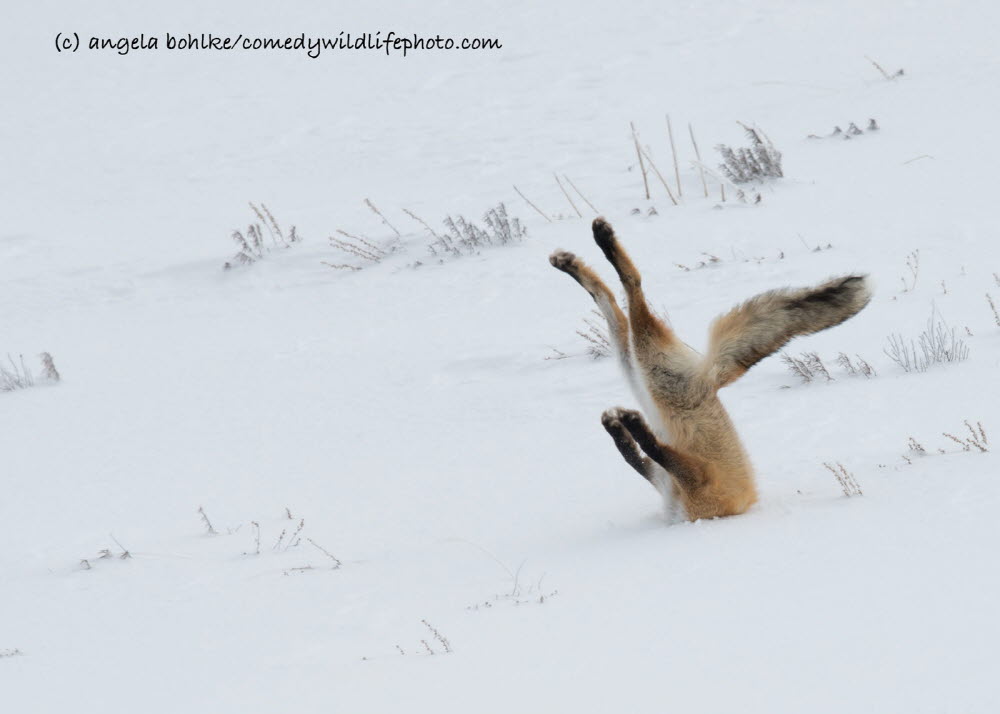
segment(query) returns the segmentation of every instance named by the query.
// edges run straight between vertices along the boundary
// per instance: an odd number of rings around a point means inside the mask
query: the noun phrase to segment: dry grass
[[[824,466],[834,475],[842,489],[845,496],[850,497],[857,495],[864,495],[853,474],[847,471],[843,464],[836,462],[836,467],[830,464],[824,462]]]
[[[845,132],[839,125],[835,126],[830,134],[823,136],[815,134],[809,134],[806,138],[813,139],[821,139],[838,138],[844,140],[849,140],[856,136],[864,135],[865,131],[872,132],[879,131],[880,128],[876,119],[870,118],[864,131],[853,121],[849,122],[848,128]]]
[[[283,508],[282,521],[288,523],[288,527],[281,528],[270,549],[271,557],[284,558],[293,553],[302,553],[302,543],[307,543],[320,552],[329,563],[328,567],[318,563],[308,563],[304,565],[284,568],[282,572],[286,575],[305,573],[309,571],[336,570],[342,566],[342,561],[332,553],[314,540],[304,534],[307,524],[304,517],[293,517],[289,508]],[[241,553],[245,556],[261,556],[263,530],[258,520],[249,520],[250,532],[253,545],[252,550],[246,550]],[[219,535],[203,508],[199,507],[198,513],[208,535]],[[226,535],[235,535],[243,528],[242,523],[235,527],[225,528]]]
[[[561,191],[574,211],[578,215],[576,216],[582,218],[582,214],[579,209],[573,201],[571,197],[559,178],[558,174],[554,174],[555,180]]]
[[[910,292],[914,289],[919,273],[919,248],[908,254],[905,260],[906,267],[910,275],[909,284],[905,276],[901,277],[903,288],[903,292]]]
[[[961,447],[963,451],[977,451],[984,453],[990,451],[988,437],[984,428],[980,422],[976,422],[975,427],[968,419],[963,421],[969,436],[960,436],[947,432],[942,432],[943,436]],[[907,440],[908,453],[916,457],[922,457],[927,456],[929,452],[925,449],[924,445],[911,436]],[[908,464],[913,465],[913,460],[907,454],[903,454],[901,458]],[[948,453],[944,448],[937,447],[936,452],[942,455]]]
[[[631,133],[644,183],[645,199],[648,200],[651,198],[649,187],[647,172],[645,165],[643,154],[635,125],[631,122]],[[669,186],[667,190],[669,191]]]
[[[997,307],[989,293],[986,293],[986,298],[989,305],[993,314],[996,325],[1000,328],[1000,313],[998,313]]]
[[[576,186],[570,179],[568,176],[564,175],[563,178],[578,195],[589,207],[595,214],[600,215],[600,213],[588,199]]]
[[[206,534],[211,535],[217,535],[218,531],[214,528],[211,522],[203,508],[199,505],[197,512],[201,519],[202,523],[206,530]]]
[[[259,522],[255,521],[250,521],[255,541],[255,548],[254,555],[260,555],[260,538],[261,534]],[[244,555],[248,555],[250,553],[244,553]]]
[[[936,312],[932,312],[925,329],[914,343],[913,339],[908,342],[900,335],[894,333],[887,338],[888,343],[883,352],[907,372],[924,372],[933,364],[963,361],[969,357],[969,350],[964,341],[957,336],[955,329],[949,328]]]
[[[910,451],[911,451],[919,455],[926,455],[926,450],[923,445],[914,438],[910,436],[907,443]]]
[[[403,212],[423,228],[433,240],[425,246],[428,251],[442,262],[445,258],[475,255],[483,248],[520,242],[526,238],[527,232],[519,219],[508,214],[505,204],[501,203],[483,213],[481,225],[462,216],[446,216],[443,222],[446,230],[442,232],[435,231],[427,222],[408,209]],[[323,261],[325,265],[336,269],[356,271],[382,262],[391,255],[403,252],[407,247],[402,240],[402,235],[371,202],[366,200],[369,206],[396,235],[385,242],[379,242],[362,235],[351,234],[341,228],[336,231],[340,237],[330,237],[329,242],[332,247],[356,260],[351,263],[335,263]],[[423,263],[416,261],[410,267],[418,267]]]
[[[535,203],[530,200],[514,185],[513,187],[515,191],[525,202],[548,222],[552,222],[552,219],[541,210]]]
[[[720,170],[735,184],[739,184],[764,180],[768,178],[783,178],[782,155],[762,130],[740,123],[750,141],[750,146],[733,148],[723,144],[716,146],[722,157],[723,163],[719,165]]]
[[[350,256],[361,259],[369,264],[378,264],[395,250],[393,245],[380,245],[364,237],[351,234],[341,229],[335,231],[344,238],[328,237],[329,242],[332,247]],[[323,264],[336,269],[361,270],[360,266],[348,264],[336,264],[323,261]]]
[[[810,383],[819,378],[823,378],[824,381],[833,381],[833,378],[818,354],[814,352],[806,352],[797,357],[782,352],[781,359],[790,371],[804,383]]]
[[[433,238],[439,240],[441,236],[428,225],[427,222],[408,209],[404,208],[403,211],[412,219],[421,225],[424,229],[430,233]]]
[[[865,57],[887,81],[892,81],[904,75],[904,69],[901,68],[892,73],[890,73],[883,68],[880,64],[870,57],[866,55]]]
[[[686,272],[715,266],[723,261],[717,256],[703,251],[701,254],[707,259],[699,261],[693,268],[681,263],[675,263],[674,265],[678,268]],[[747,263],[751,261],[743,261]]]
[[[649,154],[645,149],[640,149],[640,156],[643,156],[649,164],[651,168],[664,187],[674,206],[679,205],[669,185],[656,166]],[[656,215],[655,208],[650,208],[650,215]]]
[[[13,391],[17,389],[22,389],[34,386],[34,380],[30,371],[25,364],[23,355],[19,355],[19,359],[16,363],[9,353],[7,359],[9,367],[0,360],[0,391]]]
[[[851,359],[846,353],[840,352],[836,360],[839,365],[851,376],[863,376],[867,379],[878,375],[871,365],[859,355],[855,354],[856,364]]]
[[[51,381],[56,382],[60,381],[61,377],[54,364],[53,359],[48,352],[42,352],[39,356],[42,362],[43,368],[43,377]]]
[[[518,218],[509,216],[505,204],[501,203],[495,207],[487,210],[482,219],[484,225],[479,225],[460,215],[456,217],[448,216],[443,221],[448,231],[426,247],[436,257],[459,257],[477,254],[481,249],[492,246],[507,245],[523,241],[528,234]]]
[[[520,584],[518,576],[514,579],[512,589],[508,592],[496,594],[490,599],[475,603],[466,607],[467,610],[474,611],[493,608],[505,604],[516,606],[537,604],[542,605],[559,594],[558,590],[548,590],[542,586],[545,577],[544,573],[535,583],[524,586]],[[519,568],[517,575],[521,572]]]
[[[453,652],[450,642],[438,629],[429,623],[425,618],[420,621],[430,633],[433,640],[438,648],[443,650],[443,654],[449,654]],[[420,647],[410,651],[418,655],[420,654],[432,656],[439,654],[426,639],[419,639]],[[406,656],[407,652],[399,644],[395,644],[396,651],[402,656]]]
[[[42,352],[39,356],[42,366],[42,373],[37,379],[25,363],[23,355],[19,355],[17,361],[8,353],[6,362],[0,360],[0,392],[6,392],[33,387],[40,381],[52,383],[60,381],[61,377],[54,364],[52,356],[47,352]]]
[[[400,232],[394,227],[370,199],[366,198],[365,203],[371,210],[376,215],[380,218],[383,224],[393,231],[393,232],[397,238],[401,236]]]
[[[969,421],[965,419],[964,423],[970,436],[968,437],[959,437],[947,432],[941,432],[945,437],[953,441],[962,447],[964,451],[970,451],[975,449],[983,453],[990,451],[988,447],[989,443],[986,433],[981,423],[977,421],[975,429]]]
[[[587,330],[577,330],[577,334],[586,341],[588,354],[595,359],[599,359],[611,356],[612,348],[604,319],[600,313],[594,310],[595,318],[582,318]]]
[[[248,225],[245,233],[237,229],[232,232],[231,237],[238,246],[238,252],[222,267],[227,270],[239,266],[252,264],[263,258],[274,248],[288,248],[302,240],[293,224],[287,235],[265,204],[257,205],[249,201],[249,206],[258,221]],[[270,242],[264,238],[265,231],[270,235]]]
[[[442,635],[438,630],[425,619],[420,620],[431,633],[433,637],[443,649],[445,653],[453,653],[449,640]],[[434,654],[433,649],[430,654]]]
[[[328,558],[332,564],[331,569],[339,569],[343,562],[325,548],[314,541],[310,538],[306,537],[306,541]]]
[[[819,380],[828,382],[835,381],[833,376],[817,352],[805,352],[796,357],[787,353],[781,353],[781,359],[792,374],[806,384]],[[840,352],[835,360],[849,377],[855,377],[862,376],[867,379],[877,376],[876,370],[863,358],[859,355],[855,355],[853,360],[846,353]]]
[[[79,560],[79,565],[82,570],[92,570],[94,566],[98,561],[115,559],[120,560],[128,560],[134,558],[129,550],[122,545],[113,535],[109,535],[111,539],[118,548],[118,552],[114,552],[111,548],[106,548],[102,549],[91,559],[84,558]]]

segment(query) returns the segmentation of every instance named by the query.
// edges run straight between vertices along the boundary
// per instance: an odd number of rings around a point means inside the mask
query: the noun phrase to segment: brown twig
[[[201,506],[199,506],[198,511],[201,517],[203,523],[206,528],[207,533],[210,535],[216,535],[217,533],[209,519],[207,515]]]
[[[1000,314],[990,294],[987,291],[986,297],[994,316],[995,321],[998,327],[1000,327]]]
[[[561,182],[557,174],[554,173],[554,177],[561,190],[576,213],[577,213],[578,217],[582,217],[582,215]]]
[[[667,114],[666,119],[668,131],[668,135],[670,143],[675,171],[675,179],[677,187],[677,193],[678,197],[682,197],[682,188],[680,180],[678,159],[672,130],[672,126],[669,114]]]
[[[679,205],[669,186],[648,154],[644,150],[640,149],[640,154],[645,156],[654,172],[660,180],[666,190],[674,206]]]
[[[368,206],[383,222],[383,223],[393,231],[397,237],[401,237],[400,233],[385,217],[373,203],[370,199],[366,198],[365,202]]]
[[[552,220],[532,202],[514,185],[513,188],[523,200],[544,218],[549,222],[552,222]]]
[[[877,62],[866,54],[865,57],[883,76],[886,80],[891,81],[898,77],[903,75],[903,70],[901,69],[891,75]]]
[[[643,153],[640,146],[636,129],[634,123],[630,123],[632,132],[632,136],[637,153],[640,167],[644,183],[645,193],[645,197],[648,201],[651,198],[650,194],[646,170],[643,158]]]
[[[703,184],[704,195],[707,199],[709,195],[704,170],[701,164],[701,158],[699,149],[694,136],[692,125],[689,122],[689,132],[696,156],[700,177]]]
[[[419,223],[428,231],[429,231],[434,238],[440,240],[440,236],[422,219],[409,210],[404,207],[403,211],[414,220]]]
[[[306,540],[312,545],[319,550],[330,559],[334,564],[332,569],[338,569],[341,567],[342,563],[338,558],[321,546],[311,539],[307,537]]]
[[[598,214],[600,213],[586,197],[573,183],[568,176],[564,175],[563,179],[564,178],[569,184],[578,194],[581,198],[594,212]]]

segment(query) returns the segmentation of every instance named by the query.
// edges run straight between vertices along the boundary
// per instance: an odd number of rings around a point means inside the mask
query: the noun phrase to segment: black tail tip
[[[856,300],[862,301],[865,306],[871,299],[874,292],[874,287],[868,274],[854,274],[845,276],[840,284],[840,288],[853,294]]]

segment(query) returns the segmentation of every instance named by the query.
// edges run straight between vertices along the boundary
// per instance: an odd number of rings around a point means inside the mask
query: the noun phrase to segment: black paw
[[[648,433],[649,429],[641,413],[635,410],[618,409],[618,417],[622,424],[634,435]]]
[[[620,421],[618,413],[621,409],[616,408],[606,410],[601,417],[601,422],[605,429],[611,433],[620,432],[624,428]]]
[[[601,423],[608,432],[613,434],[623,432],[625,429],[622,416],[630,412],[622,407],[616,407],[610,408],[604,411],[601,418]]]
[[[599,217],[594,220],[592,225],[593,235],[596,243],[609,259],[616,248],[616,238],[613,230],[610,224],[602,217]]]

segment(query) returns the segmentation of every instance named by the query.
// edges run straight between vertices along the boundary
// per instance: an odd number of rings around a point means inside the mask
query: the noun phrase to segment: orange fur
[[[747,454],[717,392],[795,336],[808,334],[837,325],[860,311],[871,298],[865,276],[846,276],[812,288],[770,291],[752,298],[712,323],[708,357],[704,357],[679,340],[672,330],[652,313],[643,294],[639,272],[603,217],[593,222],[594,239],[620,277],[627,298],[627,314],[619,308],[612,293],[595,272],[572,253],[558,251],[550,257],[551,264],[577,280],[596,301],[607,321],[615,350],[637,394],[648,395],[647,418],[654,424],[652,429],[638,411],[615,408],[602,414],[602,423],[627,462],[655,486],[664,489],[661,472],[669,473],[669,493],[681,502],[689,520],[742,514],[758,499],[753,470]]]

